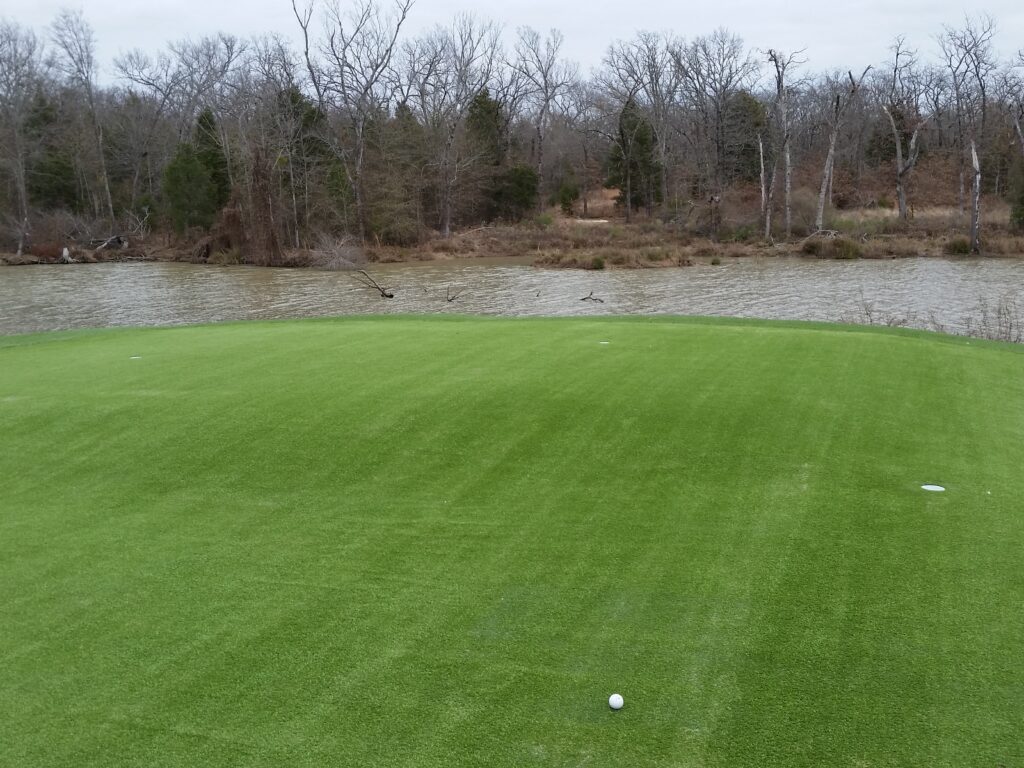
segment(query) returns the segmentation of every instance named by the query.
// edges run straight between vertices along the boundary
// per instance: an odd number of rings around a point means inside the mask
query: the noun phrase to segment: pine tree
[[[214,188],[213,200],[216,210],[220,210],[228,201],[231,191],[231,184],[227,161],[221,142],[215,117],[211,109],[206,109],[198,116],[195,133],[195,155],[199,162],[207,169]]]
[[[660,200],[660,167],[656,159],[654,131],[634,102],[629,100],[620,114],[618,137],[609,156],[606,186],[620,189],[617,201],[620,205],[628,205],[630,210],[637,210],[644,206],[650,211]]]
[[[200,159],[195,149],[188,143],[179,146],[174,158],[167,166],[164,174],[163,193],[167,215],[175,230],[180,234],[192,227],[210,228],[220,207],[218,203],[218,189],[209,169]]]

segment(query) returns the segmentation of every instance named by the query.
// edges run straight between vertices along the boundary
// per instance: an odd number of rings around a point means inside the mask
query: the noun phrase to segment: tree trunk
[[[819,193],[815,224],[816,230],[821,231],[824,227],[824,213],[827,196],[831,188],[831,180],[837,137],[837,130],[834,128],[831,133],[829,147],[824,167],[822,181]]]
[[[627,224],[631,222],[632,199],[631,158],[626,163],[626,194],[625,198],[626,210],[626,222]]]
[[[588,186],[589,168],[589,164],[587,148],[585,142],[582,144],[583,160],[582,186],[583,208],[583,216],[585,219],[588,214],[588,202],[589,190]]]
[[[894,140],[896,159],[896,188],[900,219],[904,221],[908,220],[907,204],[903,176],[909,169],[904,163],[902,139],[894,119],[889,109],[884,106],[882,108],[889,121]]]
[[[300,229],[296,190],[295,189],[295,182],[294,167],[291,156],[289,158],[289,183],[292,201],[294,234],[294,247],[299,250],[300,246],[299,227]]]
[[[765,211],[764,222],[765,227],[764,236],[766,242],[772,242],[772,213],[774,193],[776,184],[777,174],[777,160],[772,166],[771,180],[768,187]]]
[[[542,111],[536,127],[537,141],[537,169],[536,167],[538,189],[537,204],[538,213],[543,213],[544,208],[543,181],[544,141],[544,124],[546,117],[544,111]]]
[[[980,210],[981,188],[981,169],[976,146],[976,141],[971,139],[971,157],[973,169],[972,201],[971,210],[971,225],[970,230],[971,252],[980,253]]]
[[[18,235],[17,255],[22,256],[28,236],[29,224],[29,210],[24,155],[19,137],[16,132],[15,139],[15,159],[13,164],[14,178],[18,199],[21,224]]]
[[[760,132],[758,135],[758,142],[760,173],[761,210],[762,220],[763,220],[766,212],[767,202],[767,186],[764,156],[763,140]]]
[[[109,216],[109,217],[112,232],[116,223],[105,157],[103,134],[102,128],[98,121],[98,117],[93,114],[98,152],[99,168]]]
[[[363,156],[364,142],[361,135],[357,135],[356,160],[354,167],[353,180],[353,190],[355,199],[358,231],[361,243],[365,243],[367,234],[365,202],[362,186],[363,188]]]
[[[965,166],[962,150],[960,154],[958,174],[958,187],[957,200],[958,212],[962,217],[965,207]]]
[[[669,202],[667,176],[667,151],[663,143],[659,142],[660,177],[659,181],[661,197],[661,205],[663,210],[666,211],[672,210]]]
[[[442,195],[442,210],[441,233],[444,239],[450,238],[451,234],[451,224],[452,194],[451,185],[449,181],[445,179]]]
[[[792,169],[790,140],[788,134],[784,143],[784,163],[785,187],[784,191],[785,197],[785,235],[788,240],[791,237],[792,229],[791,191],[792,187]]]

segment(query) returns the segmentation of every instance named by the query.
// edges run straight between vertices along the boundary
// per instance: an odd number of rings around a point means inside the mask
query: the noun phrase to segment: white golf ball
[[[624,701],[622,696],[617,693],[613,693],[609,698],[608,702],[611,709],[615,710],[619,710],[623,707]]]

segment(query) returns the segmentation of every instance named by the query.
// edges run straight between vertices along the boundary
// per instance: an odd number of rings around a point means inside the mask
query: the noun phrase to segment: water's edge
[[[347,272],[210,266],[156,262],[37,267],[0,270],[0,335],[88,327],[174,325],[222,321],[378,313],[470,313],[507,316],[632,315],[672,314],[876,323],[980,335],[1016,320],[1018,306],[1024,307],[1024,261],[1012,260],[915,258],[889,261],[814,261],[773,257],[729,260],[719,266],[703,265],[679,269],[594,271],[544,270],[525,265],[462,261],[377,265],[367,271],[396,297],[388,300]]]

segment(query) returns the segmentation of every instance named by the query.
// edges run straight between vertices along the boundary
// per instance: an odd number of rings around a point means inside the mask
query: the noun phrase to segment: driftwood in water
[[[591,291],[589,295],[581,299],[581,301],[591,301],[604,304],[604,300],[600,298],[593,295],[593,291]]]
[[[451,292],[451,288],[449,285],[446,289],[446,301],[450,303],[455,301],[462,295],[462,291],[458,291],[457,293],[453,294]]]
[[[389,289],[380,285],[364,270],[358,270],[357,276],[357,280],[366,287],[371,288],[378,291],[383,298],[391,299],[394,298],[394,293]]]

